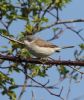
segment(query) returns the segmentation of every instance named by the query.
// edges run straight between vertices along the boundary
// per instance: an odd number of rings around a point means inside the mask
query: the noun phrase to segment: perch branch
[[[19,63],[23,62],[35,64],[43,64],[42,62],[42,61],[39,60],[35,58],[30,59],[30,58],[25,59],[23,58],[18,57],[9,55],[4,55],[0,53],[0,59],[1,59],[14,62],[19,62]],[[48,60],[43,62],[45,62],[44,64],[49,65],[63,65],[72,66],[70,65],[77,66],[84,66],[84,61],[75,61],[67,60],[69,61],[65,60]]]

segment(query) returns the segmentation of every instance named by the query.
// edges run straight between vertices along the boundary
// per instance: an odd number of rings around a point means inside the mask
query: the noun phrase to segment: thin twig
[[[25,91],[27,83],[27,80],[25,78],[24,84],[22,88],[21,92],[18,98],[18,100],[21,100],[21,98],[23,94]]]
[[[18,43],[23,45],[25,44],[11,37],[7,36],[4,35],[0,33],[0,37],[1,36],[11,41],[17,42]]]
[[[62,99],[63,100],[65,100],[59,95],[61,94],[57,94],[52,92],[47,88],[45,86],[38,82],[34,79],[28,75],[26,76],[29,78],[34,82],[41,86],[45,89],[52,95],[56,96]]]
[[[72,20],[68,21],[70,20],[68,20],[64,22],[61,22],[61,20],[58,20],[53,24],[50,26],[54,26],[56,22],[56,24],[62,24],[68,29],[76,33],[81,39],[82,40],[84,41],[84,38],[78,33],[82,30],[78,31],[77,31],[73,29],[67,25],[65,24],[67,23],[80,22],[84,22],[84,19],[76,19]],[[57,16],[52,13],[51,12],[47,10],[48,13],[54,17],[57,18],[58,14],[58,10],[57,12]],[[48,27],[50,28],[49,25]],[[57,23],[57,22],[58,22],[59,23]]]
[[[84,74],[84,72],[82,72],[76,68],[75,68],[71,66],[69,66],[69,67],[78,72],[81,74]]]
[[[69,99],[69,95],[71,90],[71,86],[72,78],[70,78],[68,90],[67,94],[66,99],[67,100]]]
[[[64,25],[65,27],[70,30],[74,32],[74,34],[75,32],[77,36],[78,35],[81,39],[82,40],[84,41],[84,38],[78,33],[82,31],[82,30],[77,31],[65,24]]]
[[[35,95],[33,91],[32,92],[32,99],[30,100],[35,100]]]
[[[27,70],[25,66],[24,67],[25,79],[24,84],[22,88],[21,92],[18,98],[18,100],[21,100],[21,98],[23,94],[25,91],[27,83],[27,78],[28,80],[27,75]]]
[[[44,17],[44,16],[49,8],[50,8],[53,3],[54,2],[51,2],[48,7],[44,10],[44,13],[43,13],[41,18]]]
[[[44,87],[37,85],[25,85],[27,87],[40,88],[44,88]],[[58,88],[57,87],[52,85],[53,86],[47,86],[43,85],[47,88],[50,89],[60,89]],[[19,87],[17,88],[23,87],[25,86],[23,85],[14,85],[14,87]]]

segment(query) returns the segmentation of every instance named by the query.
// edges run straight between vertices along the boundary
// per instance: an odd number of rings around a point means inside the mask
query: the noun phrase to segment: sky
[[[51,56],[55,59],[58,59],[60,57],[61,59],[70,60],[70,59],[74,60],[73,53],[71,52],[74,52],[80,43],[83,43],[83,41],[74,33],[68,30],[65,30],[62,36],[58,39],[51,41],[53,43],[60,46],[69,45],[73,45],[77,46],[73,49],[60,51],[62,52],[58,54],[56,53],[53,55]],[[83,14],[84,6],[84,0],[72,0],[72,2],[64,7],[62,11],[60,11],[60,18],[64,20],[65,18],[65,20],[72,19],[77,19],[84,18],[84,12]],[[44,89],[31,88],[27,88],[26,91],[22,97],[22,99],[20,100],[31,100],[31,95],[32,97],[31,93],[33,90],[36,99],[34,100],[60,100],[60,99],[56,97],[51,95]],[[84,79],[78,81],[81,81],[79,82],[71,81],[71,88],[70,95],[68,100],[76,100],[75,98],[79,96],[84,96],[84,89],[83,87],[84,83]],[[56,68],[57,67],[54,67],[52,68],[47,71],[48,75],[49,76],[44,78],[38,77],[35,78],[35,79],[42,83],[46,82],[49,78],[51,80],[50,83],[50,84],[54,83],[53,84],[58,82],[59,78],[59,74]],[[10,32],[14,34],[19,33],[19,32],[24,30],[24,28],[25,22],[21,21],[16,22],[18,23],[14,22],[10,27]],[[55,91],[54,92],[58,93],[62,86],[63,86],[63,91],[62,95],[65,100],[67,100],[66,97],[68,90],[70,79],[68,78],[63,81],[63,82],[58,84],[59,89],[58,89]],[[51,37],[52,31],[53,30],[49,31],[51,30],[44,30],[46,31],[41,31],[43,32],[36,34],[40,37],[46,40],[47,40]],[[23,84],[24,80],[24,78],[23,74],[16,73],[16,74],[14,73],[10,76],[13,77],[16,79],[16,83],[19,84]],[[84,23],[75,23],[73,24],[69,24],[72,26],[76,28],[77,29],[84,28]],[[0,45],[7,44],[7,40],[3,41],[5,40],[1,38]],[[1,100],[8,100],[10,99],[6,96],[1,96],[0,94]],[[20,91],[20,89],[19,89],[16,90],[18,96],[20,92]],[[80,99],[80,100],[84,100],[84,97]],[[82,31],[81,34],[84,34]],[[1,25],[0,27],[2,27]]]

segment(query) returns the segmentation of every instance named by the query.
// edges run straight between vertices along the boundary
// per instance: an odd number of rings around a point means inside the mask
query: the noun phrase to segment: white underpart
[[[47,57],[54,53],[55,52],[61,49],[62,48],[57,47],[55,48],[45,47],[41,47],[37,45],[33,44],[31,43],[33,42],[24,41],[25,44],[28,48],[32,54],[33,55],[37,57]]]

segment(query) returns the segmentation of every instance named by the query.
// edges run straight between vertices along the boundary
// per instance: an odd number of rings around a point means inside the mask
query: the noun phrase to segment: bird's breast
[[[33,45],[31,46],[33,47],[29,48],[31,53],[36,56],[44,57],[49,56],[53,53],[55,52],[54,48],[43,47],[35,46],[37,45]]]

